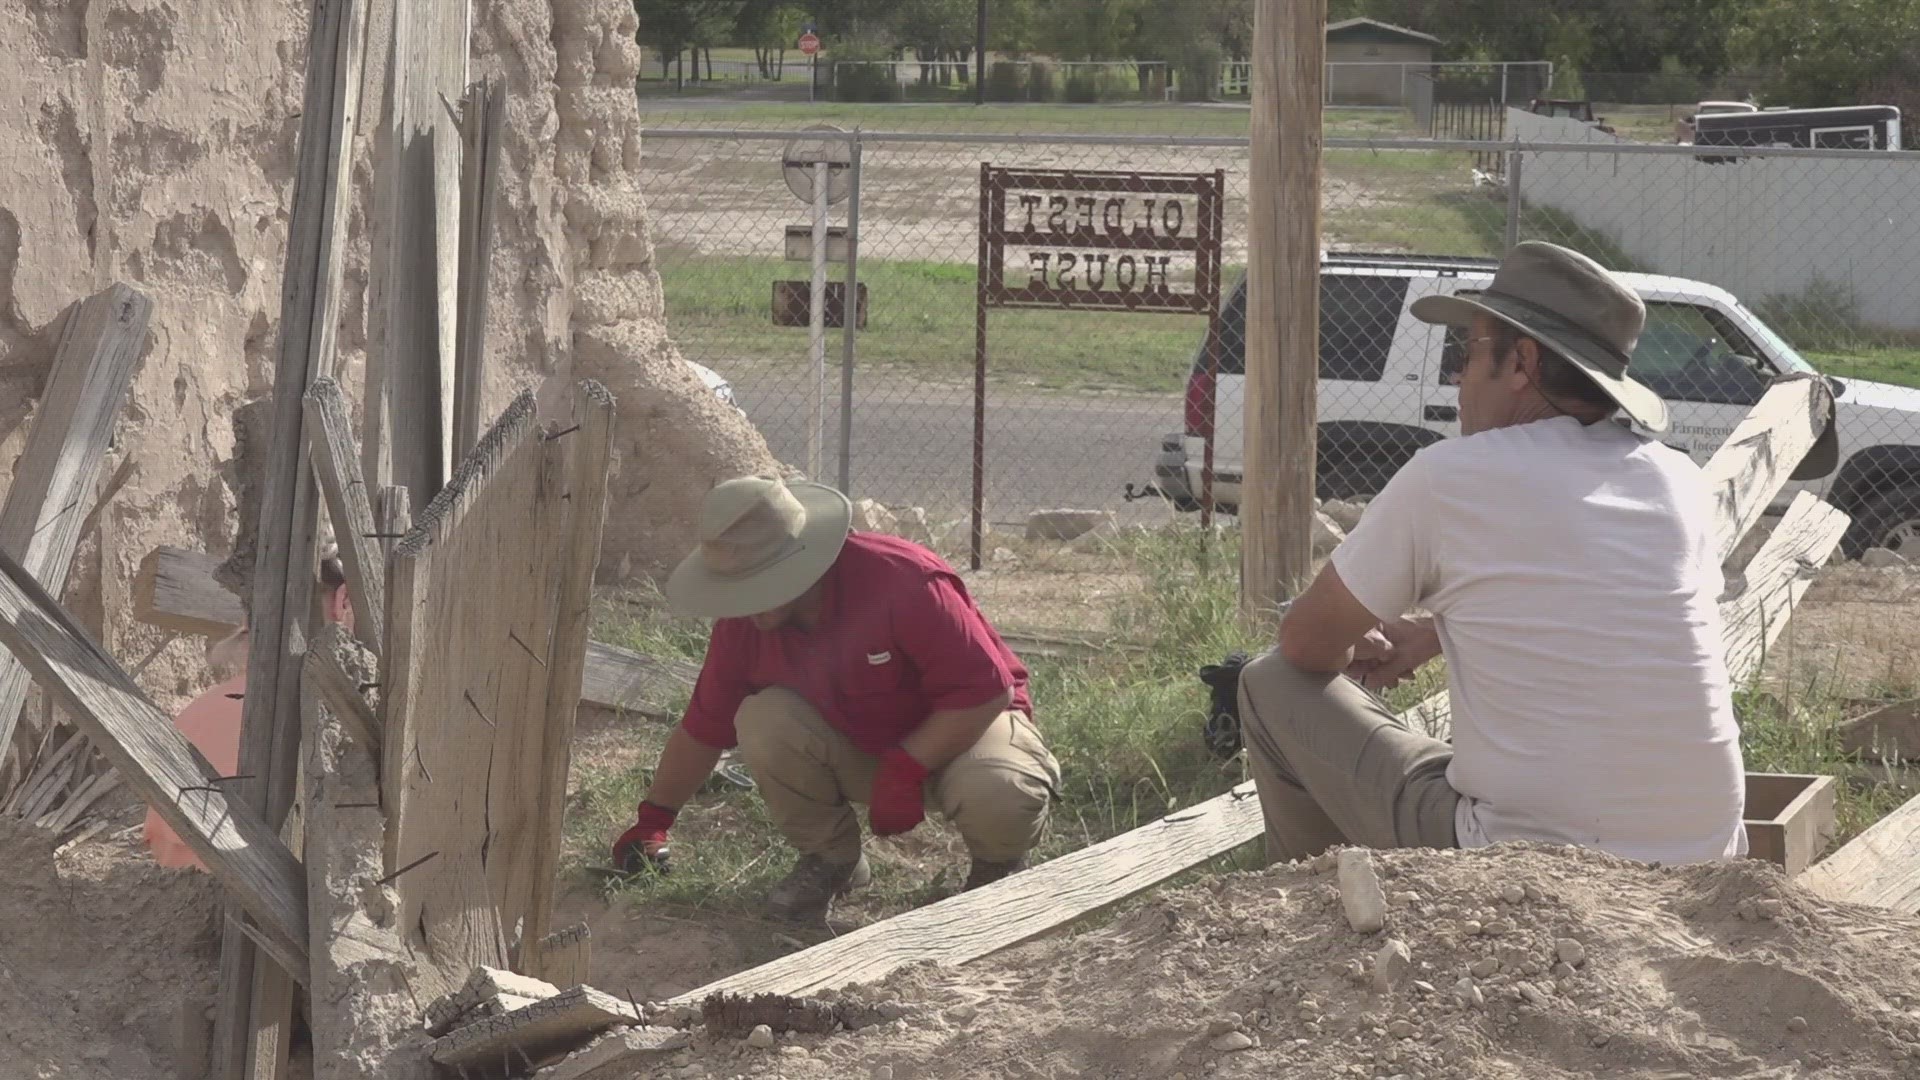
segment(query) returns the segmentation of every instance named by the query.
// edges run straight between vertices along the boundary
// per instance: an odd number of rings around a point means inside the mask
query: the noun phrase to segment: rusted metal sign
[[[984,534],[986,376],[989,364],[988,311],[995,308],[1080,310],[1205,315],[1209,320],[1206,342],[1209,368],[1216,369],[1220,350],[1220,311],[1224,170],[1198,174],[997,168],[982,162],[979,195],[974,441],[971,566],[980,569]],[[1213,431],[1208,407],[1201,495],[1203,524],[1212,522]]]

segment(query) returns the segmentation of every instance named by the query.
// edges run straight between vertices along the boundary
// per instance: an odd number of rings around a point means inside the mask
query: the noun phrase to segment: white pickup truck
[[[1458,391],[1453,382],[1463,355],[1458,333],[1414,319],[1408,308],[1421,296],[1479,289],[1490,283],[1497,262],[1469,258],[1340,254],[1322,260],[1317,491],[1321,498],[1362,499],[1372,496],[1420,447],[1458,433]],[[1647,303],[1647,324],[1633,358],[1632,372],[1670,401],[1672,426],[1658,437],[1704,464],[1780,373],[1815,371],[1784,339],[1729,292],[1702,282],[1666,276],[1622,274]],[[1819,495],[1854,518],[1842,548],[1851,557],[1875,545],[1920,556],[1920,390],[1866,381],[1830,379],[1836,392],[1838,465],[1828,476],[1787,484],[1776,510],[1803,488]],[[1245,288],[1243,280],[1225,302],[1217,383],[1210,377],[1204,347],[1197,351],[1187,385],[1184,432],[1164,435],[1155,465],[1155,487],[1183,511],[1200,508],[1204,436],[1210,418],[1215,427],[1214,503],[1232,513],[1242,476]]]

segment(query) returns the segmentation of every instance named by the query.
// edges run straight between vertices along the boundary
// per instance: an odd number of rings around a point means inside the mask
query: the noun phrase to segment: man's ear
[[[1537,390],[1544,391],[1540,376],[1541,355],[1538,343],[1529,337],[1517,337],[1513,347],[1514,371],[1524,376],[1528,385]]]

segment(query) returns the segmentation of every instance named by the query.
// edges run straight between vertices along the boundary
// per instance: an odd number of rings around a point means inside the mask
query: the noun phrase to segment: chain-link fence
[[[800,132],[651,127],[643,168],[670,328],[687,356],[721,374],[778,455],[875,504],[876,525],[928,541],[963,568],[977,558],[998,619],[1028,629],[1099,631],[1108,608],[1142,585],[1127,543],[1198,521],[1208,497],[1230,518],[1240,481],[1249,157],[1244,137],[865,132],[834,137],[845,198],[828,205],[827,313],[854,297],[855,327],[827,326],[817,348],[809,326],[815,205],[781,167]],[[1840,468],[1807,484],[1856,517],[1847,552],[1878,546],[1920,552],[1920,389],[1920,311],[1910,300],[1920,228],[1906,211],[1920,182],[1920,154],[1706,148],[1626,142],[1573,120],[1511,112],[1505,142],[1330,138],[1324,159],[1318,483],[1334,524],[1351,526],[1364,503],[1419,447],[1458,432],[1458,341],[1409,315],[1418,296],[1484,287],[1501,253],[1519,239],[1552,239],[1627,272],[1648,303],[1648,325],[1633,364],[1674,406],[1666,441],[1705,461],[1778,373],[1812,367],[1840,378]],[[1009,236],[999,267],[1007,282],[1081,295],[1073,310],[981,309],[983,164],[1020,173],[1220,176],[1220,347],[1210,351],[1207,314],[1093,310],[1121,288],[1120,256],[1130,259],[1133,290],[1192,294],[1204,261],[1185,248],[1161,265],[1126,237],[1197,229],[1196,204],[1177,195],[1031,193],[1000,200],[986,221]]]

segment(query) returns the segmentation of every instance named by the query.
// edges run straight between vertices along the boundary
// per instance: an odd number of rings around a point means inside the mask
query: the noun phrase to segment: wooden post
[[[344,569],[355,616],[355,635],[375,653],[380,653],[385,612],[385,563],[378,545],[371,498],[354,445],[347,404],[338,384],[330,377],[316,381],[306,395],[305,410],[308,449],[325,501]]]
[[[1243,611],[1257,617],[1304,586],[1310,573],[1317,425],[1320,179],[1326,0],[1256,0],[1255,13],[1245,410],[1245,471],[1242,487]]]
[[[277,833],[294,801],[301,729],[300,667],[305,655],[300,633],[312,610],[319,500],[304,440],[304,395],[311,383],[331,372],[342,295],[341,282],[352,187],[349,171],[362,74],[364,21],[358,0],[312,0],[305,93],[281,297],[282,313],[272,406],[271,448],[259,514],[259,543],[253,571],[248,672],[239,762],[245,799]],[[258,962],[256,947],[229,932],[223,945],[222,994],[216,1018],[216,1079],[277,1077],[285,1074],[294,990],[285,970]]]
[[[63,591],[86,514],[82,507],[93,495],[132,374],[145,348],[151,300],[124,285],[116,284],[69,309],[63,322],[51,372],[0,512],[0,548],[13,556],[53,596]],[[8,656],[0,655],[0,760],[8,753],[31,680],[28,669]]]

